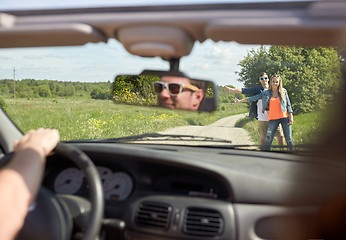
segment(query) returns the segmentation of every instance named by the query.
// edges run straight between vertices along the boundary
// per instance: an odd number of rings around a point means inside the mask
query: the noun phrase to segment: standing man
[[[260,140],[261,150],[265,143],[267,130],[269,121],[267,116],[269,115],[268,111],[262,111],[262,99],[252,102],[250,108],[249,117],[258,119],[258,131],[260,136]],[[256,95],[269,88],[268,81],[269,79],[267,73],[263,72],[259,74],[259,81],[261,84],[261,86],[257,86],[250,88],[230,88],[226,86],[225,89],[226,91],[230,91],[235,93],[252,95],[252,96]],[[278,145],[284,145],[284,139],[283,130],[280,124],[275,134],[276,138],[277,136]]]

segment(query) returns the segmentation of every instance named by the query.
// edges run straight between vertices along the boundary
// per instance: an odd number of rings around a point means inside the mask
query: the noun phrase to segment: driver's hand
[[[14,151],[17,152],[24,149],[31,149],[39,153],[42,157],[46,157],[55,147],[59,141],[60,140],[60,136],[58,130],[54,129],[47,129],[42,128],[35,130],[31,130],[20,139],[15,141],[14,146]]]

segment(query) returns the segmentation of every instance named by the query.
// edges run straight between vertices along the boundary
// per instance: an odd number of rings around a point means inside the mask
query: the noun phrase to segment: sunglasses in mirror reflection
[[[213,82],[185,77],[164,75],[121,75],[116,77],[112,87],[112,100],[118,103],[122,103],[134,105],[163,107],[165,108],[195,111],[214,111],[216,108],[216,87]]]
[[[160,94],[166,89],[171,96],[176,96],[179,94],[185,89],[189,90],[193,92],[198,91],[199,88],[191,84],[185,83],[164,82],[153,82],[152,84],[154,93],[158,95],[159,94]]]

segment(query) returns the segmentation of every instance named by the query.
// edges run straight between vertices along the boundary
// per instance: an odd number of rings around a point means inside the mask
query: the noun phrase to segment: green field
[[[14,99],[6,98],[7,108],[7,112],[20,129],[25,133],[31,129],[36,129],[40,127],[51,128],[55,128],[59,130],[62,140],[80,139],[113,138],[159,132],[171,127],[190,125],[207,125],[227,116],[248,112],[247,104],[221,104],[218,111],[211,113],[202,113],[183,111],[172,111],[167,109],[148,107],[142,107],[117,104],[109,100],[96,100],[88,98],[33,98],[29,99],[21,98]],[[316,142],[322,128],[321,126],[325,119],[325,111],[320,111],[294,116],[293,137],[295,145]],[[259,138],[256,119],[245,118],[237,122],[236,126],[244,128],[248,131],[253,141],[258,144]],[[276,140],[272,144],[277,145]]]
[[[173,111],[166,109],[147,107],[141,107],[117,104],[109,100],[97,100],[86,98],[19,98],[15,99],[11,98],[6,98],[7,112],[20,129],[25,133],[31,129],[36,129],[40,127],[51,128],[55,128],[59,130],[61,136],[61,140],[107,138],[113,138],[157,132],[170,128],[178,126],[191,125],[207,125],[216,121],[221,118],[241,113],[244,113],[248,111],[246,104],[223,104],[218,108],[221,110],[211,113],[203,113],[183,111]]]

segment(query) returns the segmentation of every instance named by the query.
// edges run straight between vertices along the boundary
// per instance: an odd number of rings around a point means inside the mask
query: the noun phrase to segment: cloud
[[[206,57],[210,58],[225,59],[230,59],[235,56],[230,48],[226,48],[222,46],[216,45],[215,47],[214,45],[210,52],[209,50],[206,54]]]
[[[214,82],[218,85],[226,85],[230,84],[236,87],[243,87],[243,83],[239,82],[238,81],[239,76],[235,73],[240,70],[239,62],[245,58],[249,50],[260,46],[254,45],[243,45],[233,42],[215,42],[208,40],[203,43],[196,43],[190,55],[181,59],[181,69],[191,77],[215,81]]]

